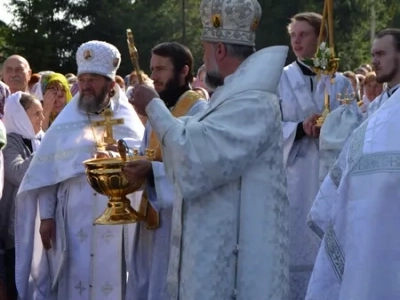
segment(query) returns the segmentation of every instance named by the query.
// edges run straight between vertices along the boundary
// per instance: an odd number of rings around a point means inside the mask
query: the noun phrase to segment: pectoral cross
[[[91,124],[96,127],[103,126],[105,127],[105,131],[104,142],[109,145],[113,145],[117,143],[113,136],[113,126],[116,125],[124,124],[124,119],[112,119],[113,115],[113,113],[110,108],[106,108],[102,114],[105,119],[101,121],[95,121]]]

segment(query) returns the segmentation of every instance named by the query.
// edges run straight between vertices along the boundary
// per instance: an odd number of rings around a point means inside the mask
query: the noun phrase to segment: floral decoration
[[[327,46],[326,42],[322,42],[318,48],[317,53],[316,53],[314,58],[309,59],[305,59],[303,62],[312,68],[318,73],[328,74],[332,74],[332,75],[337,71],[338,65],[338,60],[340,59],[335,58],[334,55],[333,50],[329,47]]]

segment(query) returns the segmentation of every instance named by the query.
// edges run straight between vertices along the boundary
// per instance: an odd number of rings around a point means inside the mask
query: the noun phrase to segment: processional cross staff
[[[321,25],[319,34],[318,43],[318,48],[314,58],[312,60],[314,65],[312,68],[315,73],[318,74],[318,78],[321,74],[324,75],[329,75],[331,84],[333,84],[336,71],[338,70],[339,64],[339,59],[335,57],[334,44],[334,40],[333,31],[334,27],[333,16],[333,0],[324,0],[324,7]],[[317,126],[321,127],[325,119],[330,112],[330,98],[328,89],[326,88],[324,98],[324,109],[320,118],[316,122]],[[329,42],[328,47],[325,47],[326,43],[324,42],[325,32],[328,28],[328,33]],[[318,61],[318,64],[315,64],[315,61]]]
[[[139,59],[138,52],[135,46],[133,35],[133,34],[130,28],[126,30],[127,36],[127,40],[130,57],[134,68],[136,71],[139,84],[143,84],[144,82],[142,74],[140,68],[139,63]]]
[[[139,207],[139,214],[143,216],[143,220],[147,223],[147,229],[153,230],[159,227],[160,225],[159,213],[153,209],[149,202],[148,198],[147,189],[144,189],[143,192]],[[135,46],[133,35],[131,29],[126,29],[127,36],[127,40],[130,56],[133,66],[136,71],[139,84],[143,84],[144,82],[143,78],[139,64],[139,57],[137,48]],[[154,157],[154,149],[145,149],[145,155],[148,161],[152,161]]]

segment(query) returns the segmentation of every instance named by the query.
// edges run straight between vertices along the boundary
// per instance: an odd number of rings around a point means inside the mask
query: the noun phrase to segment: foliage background
[[[12,0],[8,8],[15,18],[10,24],[0,23],[0,63],[9,55],[17,53],[27,58],[33,71],[52,70],[63,73],[76,72],[76,64],[74,54],[79,45],[90,40],[103,40],[116,45],[122,55],[122,63],[119,71],[120,75],[128,74],[132,69],[126,42],[126,28],[132,28],[140,55],[140,63],[142,68],[148,72],[151,48],[163,41],[178,41],[188,46],[192,51],[195,58],[195,68],[202,64],[202,50],[200,42],[201,24],[199,13],[200,0],[44,0]],[[389,26],[400,27],[400,0],[335,0],[334,5],[335,31],[335,42],[338,54],[341,59],[340,70],[354,69],[361,64],[370,60],[371,32],[371,15],[374,8],[377,31]],[[289,2],[278,0],[259,0],[263,10],[263,15],[257,34],[257,49],[278,44],[290,44],[286,28],[291,16],[301,11],[314,11],[322,13],[323,0],[293,0]],[[292,52],[287,61],[292,61],[294,57]]]

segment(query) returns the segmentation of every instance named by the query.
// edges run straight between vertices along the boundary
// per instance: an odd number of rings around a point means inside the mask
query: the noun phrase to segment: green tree
[[[0,62],[4,60],[5,59],[5,55],[4,53],[7,48],[7,44],[6,37],[8,34],[10,30],[10,28],[2,21],[0,21]]]
[[[29,62],[32,68],[35,72],[48,69],[55,70],[61,69],[65,60],[68,59],[69,45],[74,34],[75,28],[65,17],[65,8],[68,4],[68,0],[12,0],[9,6],[9,8],[14,17],[6,36],[7,46],[4,52],[8,55],[15,54],[23,55]]]
[[[344,0],[342,1],[334,1],[334,29],[335,47],[340,60],[340,70],[351,70],[363,63],[368,63],[370,60],[370,50],[371,44],[370,40],[371,20],[371,10],[374,6],[376,17],[376,29],[380,30],[388,26],[396,13],[400,10],[398,1],[388,0]],[[322,15],[323,9],[323,1],[308,0],[303,2],[302,10],[310,10],[320,12]]]
[[[301,11],[301,0],[296,0],[290,1],[290,6],[287,1],[275,0],[259,0],[263,13],[258,31],[257,30],[256,41],[257,49],[263,48],[268,46],[277,45],[290,45],[290,39],[287,30],[287,26],[290,20],[290,17]],[[296,58],[292,51],[288,56],[287,63],[291,62]]]
[[[122,56],[122,63],[119,71],[121,75],[129,72],[131,68],[130,64],[126,38],[126,30],[130,25],[134,11],[134,6],[130,0],[117,0],[113,1],[105,0],[84,0],[70,3],[69,9],[67,15],[70,20],[79,27],[76,32],[70,46],[71,52],[71,58],[64,67],[73,72],[76,68],[75,54],[78,47],[83,43],[93,40],[105,41],[114,45],[118,48]]]
[[[75,52],[82,43],[95,39],[106,41],[115,45],[122,53],[122,63],[118,74],[125,75],[133,70],[126,42],[126,29],[131,28],[134,34],[136,44],[139,51],[141,67],[147,72],[152,48],[159,43],[167,41],[181,42],[190,48],[194,56],[196,69],[202,62],[202,49],[200,41],[202,28],[199,10],[200,0],[71,0],[12,0],[8,8],[15,18],[8,28],[0,25],[0,51],[7,55],[17,53],[26,57],[31,64],[34,71],[49,69],[62,72],[76,72]],[[335,43],[337,52],[341,59],[340,70],[353,69],[361,63],[369,61],[371,14],[372,0],[336,0],[334,4],[335,30]],[[301,11],[314,11],[322,13],[323,0],[293,0],[289,2],[278,0],[259,0],[263,10],[263,14],[257,34],[257,48],[280,44],[289,44],[289,38],[286,27],[290,17]],[[376,29],[379,30],[387,26],[400,26],[399,0],[373,0],[376,13]],[[291,52],[288,57],[288,62],[295,58]]]
[[[135,43],[139,52],[140,67],[147,72],[152,48],[159,43],[167,41],[177,41],[186,45],[193,51],[194,57],[199,59],[201,51],[200,43],[201,25],[198,10],[199,0],[172,0],[168,1],[160,0],[137,0],[133,2],[129,0],[119,0],[111,2],[107,0],[84,0],[70,4],[67,17],[71,20],[81,20],[81,26],[74,36],[71,51],[74,53],[80,44],[94,39],[106,41],[116,46],[122,54],[122,62],[118,73],[123,76],[129,73],[134,69],[130,60],[126,39],[126,29],[130,28],[134,35]],[[71,60],[68,68],[73,69],[75,63]]]
[[[135,35],[135,40],[140,56],[140,63],[142,68],[148,72],[148,68],[151,55],[151,49],[156,45],[163,42],[172,41],[179,42],[189,47],[192,52],[195,59],[195,68],[200,67],[202,56],[202,49],[200,44],[200,40],[202,27],[199,12],[199,0],[172,0],[168,1],[160,0],[137,0],[134,5],[134,9],[129,26]]]

